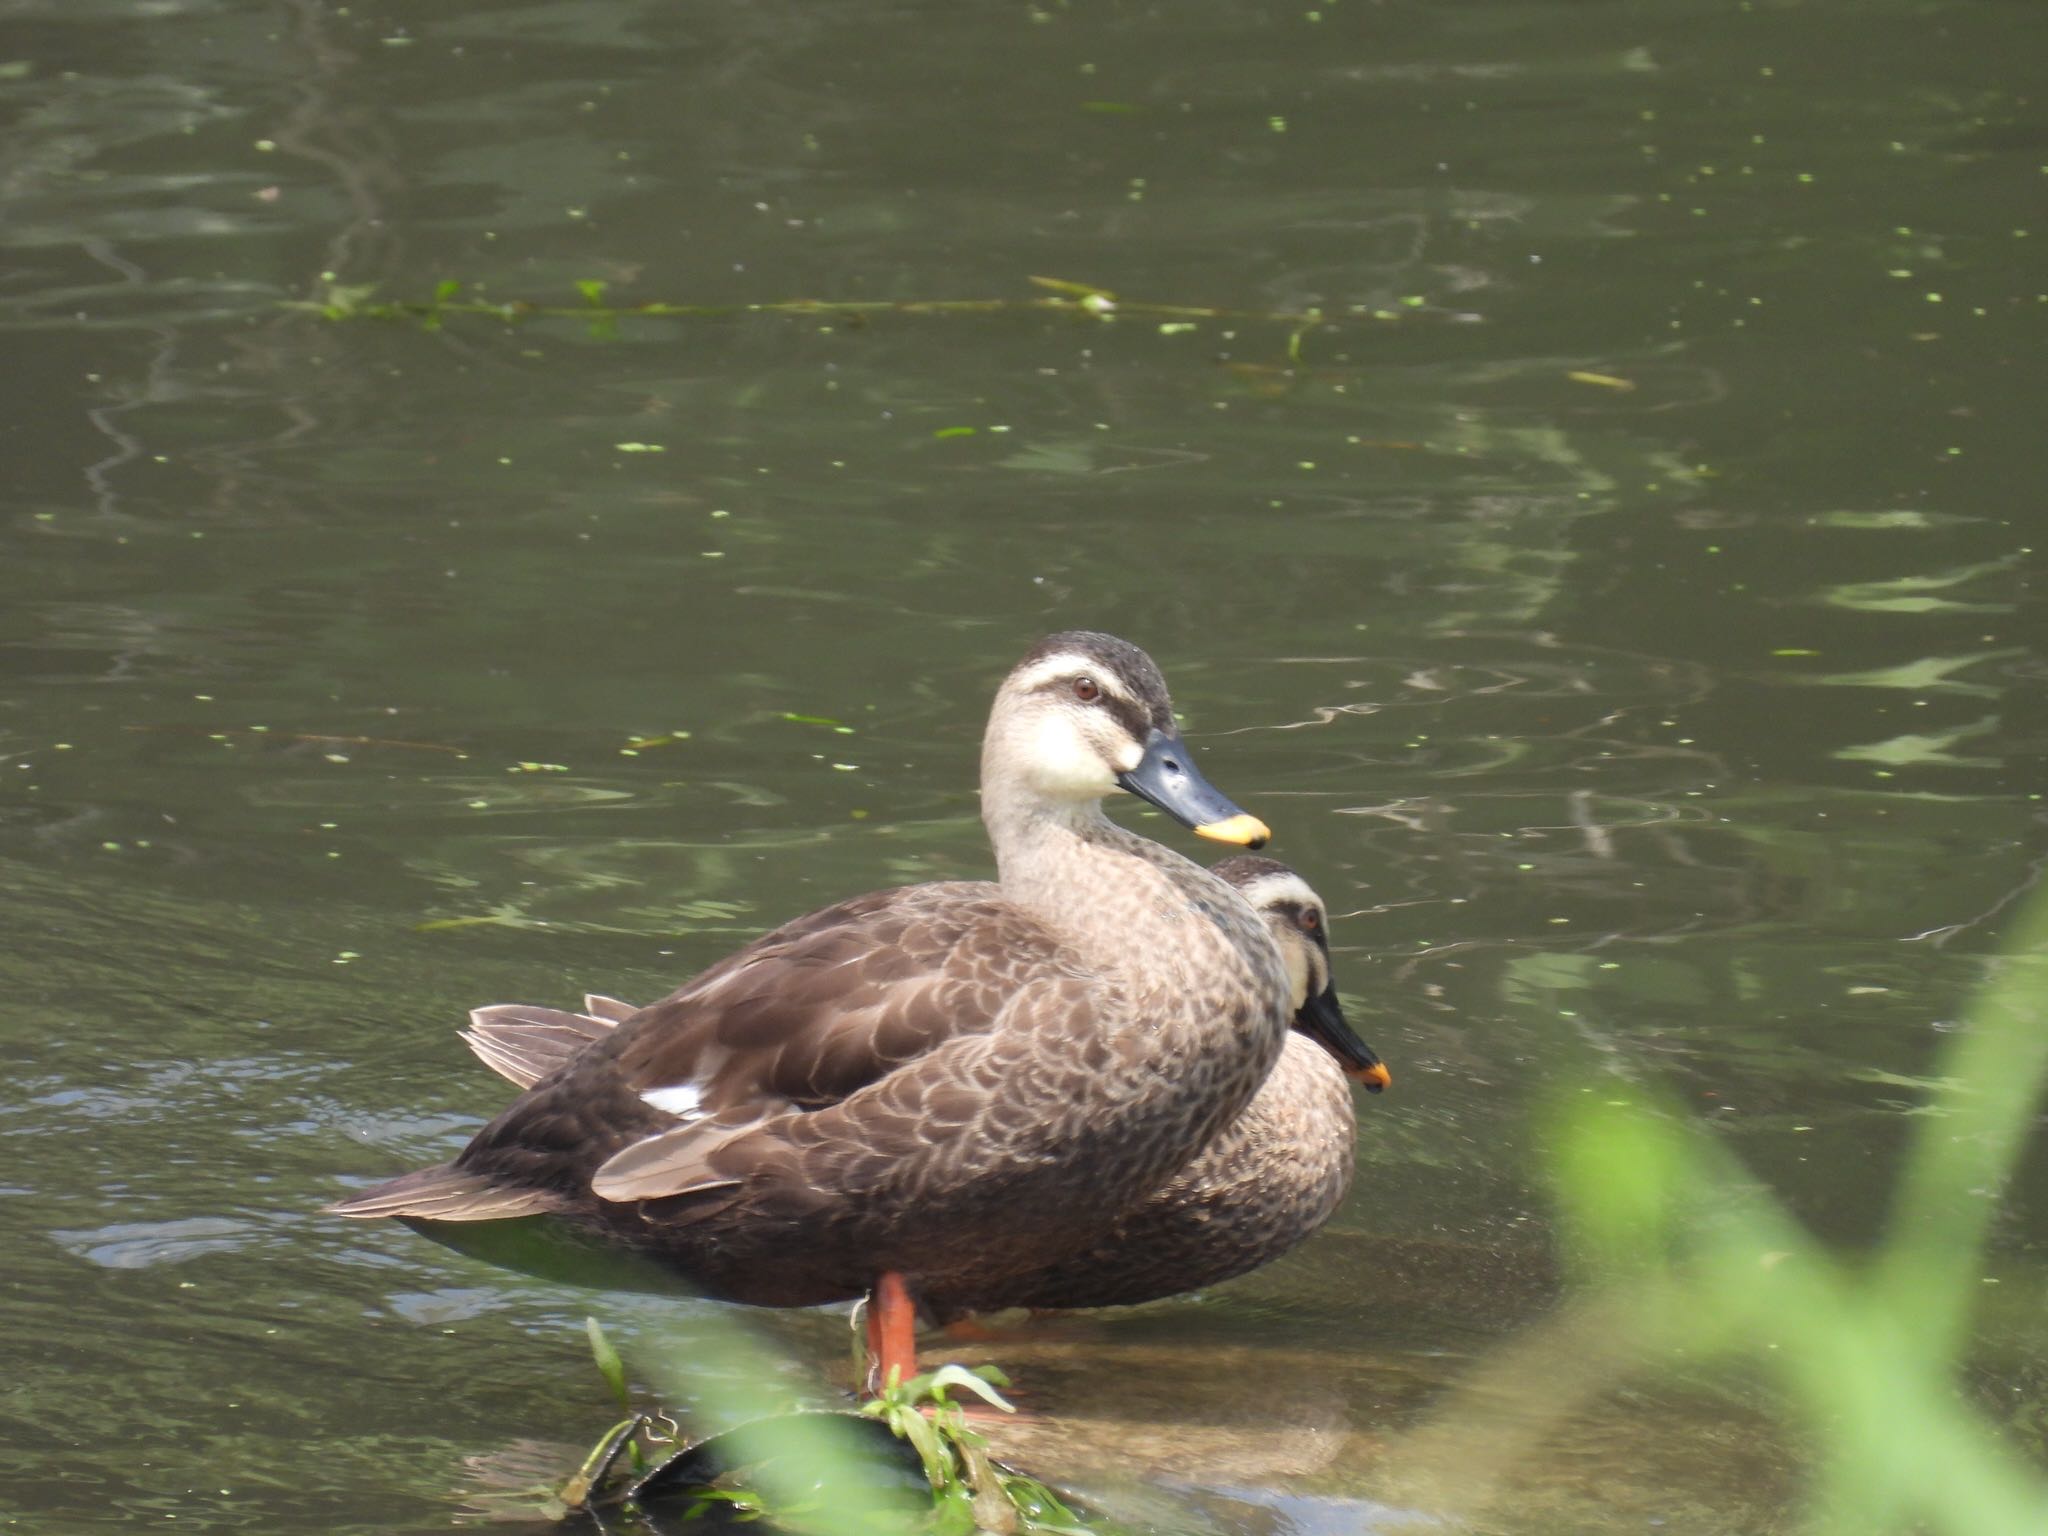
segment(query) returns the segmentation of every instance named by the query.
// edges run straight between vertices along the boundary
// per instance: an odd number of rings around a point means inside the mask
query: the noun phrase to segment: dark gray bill
[[[1180,735],[1153,728],[1147,740],[1144,755],[1133,769],[1118,775],[1118,785],[1154,805],[1201,836],[1256,849],[1268,842],[1271,833],[1264,823],[1229,801],[1198,772]]]
[[[1295,1026],[1314,1039],[1336,1058],[1348,1076],[1376,1093],[1390,1085],[1391,1075],[1374,1051],[1353,1031],[1344,1015],[1333,983],[1307,1000],[1296,1016]]]

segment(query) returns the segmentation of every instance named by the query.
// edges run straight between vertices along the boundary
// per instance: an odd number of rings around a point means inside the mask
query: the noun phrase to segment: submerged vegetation
[[[636,1409],[621,1358],[595,1318],[585,1322],[598,1370],[627,1415],[603,1433],[564,1483],[527,1490],[526,1509],[556,1519],[580,1518],[600,1529],[661,1530],[678,1521],[741,1520],[807,1536],[866,1536],[917,1529],[938,1536],[1091,1536],[1090,1528],[1047,1486],[993,1460],[984,1437],[970,1425],[962,1397],[1003,1413],[1014,1411],[998,1390],[1008,1382],[999,1369],[946,1365],[905,1382],[891,1381],[857,1411],[809,1409],[768,1413],[711,1436],[688,1441],[674,1416]]]
[[[1299,359],[1302,338],[1321,327],[1396,320],[1425,308],[1422,297],[1404,298],[1402,310],[1351,304],[1337,309],[1251,310],[1127,299],[1101,287],[1056,278],[1033,276],[1036,295],[992,298],[849,300],[790,299],[736,303],[685,303],[653,300],[627,304],[613,303],[605,281],[586,278],[575,285],[581,301],[553,303],[526,299],[499,300],[487,297],[482,286],[445,279],[424,299],[378,299],[374,285],[349,285],[329,280],[316,300],[292,302],[288,307],[313,312],[331,321],[364,320],[407,321],[433,331],[456,317],[482,317],[506,323],[564,318],[584,322],[596,338],[611,339],[627,319],[711,319],[770,315],[821,318],[852,326],[882,317],[1038,314],[1102,321],[1125,317],[1156,322],[1163,335],[1190,332],[1205,321],[1285,327],[1289,358]]]

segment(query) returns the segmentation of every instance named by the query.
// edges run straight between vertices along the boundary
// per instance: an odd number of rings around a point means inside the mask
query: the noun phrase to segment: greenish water
[[[446,1155],[505,1097],[452,1033],[476,1003],[651,995],[792,912],[893,881],[985,873],[972,772],[991,685],[1040,632],[1108,627],[1160,658],[1215,782],[1263,816],[1336,913],[1339,978],[1396,1091],[1362,1103],[1359,1184],[1329,1233],[1273,1269],[1199,1298],[1039,1326],[980,1347],[1040,1383],[1034,1466],[1089,1485],[1109,1462],[1196,1523],[1307,1536],[1437,1506],[1399,1472],[1452,1386],[1548,1306],[1550,1225],[1525,1115],[1557,1079],[1667,1086],[1832,1241],[1869,1241],[1937,1045],[2044,853],[2041,605],[2048,34],[2034,0],[1085,6],[170,3],[18,3],[0,44],[0,979],[7,986],[0,1506],[27,1529],[443,1530],[477,1457],[521,1440],[588,1441],[608,1418],[578,1325],[598,1309],[631,1357],[725,1313],[548,1286],[316,1213],[353,1181]],[[1790,1523],[1802,1445],[1742,1386],[1648,1380],[1577,1413],[1473,1518],[1500,1532],[1778,1529]],[[608,341],[580,322],[332,325],[279,308],[323,279],[421,299],[450,278],[549,303],[598,278],[618,301],[1030,299],[1034,274],[1100,285],[1127,300],[1338,316],[1289,352],[1286,322],[989,315],[630,320]],[[2043,1338],[2031,1315],[1992,1314],[1969,1390],[2037,1445]],[[2048,1173],[2038,1145],[2000,1208],[1991,1277],[2036,1296]],[[844,1358],[836,1317],[759,1318],[802,1382]]]

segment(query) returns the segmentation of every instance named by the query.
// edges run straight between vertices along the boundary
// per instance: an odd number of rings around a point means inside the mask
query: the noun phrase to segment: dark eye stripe
[[[1269,903],[1270,909],[1278,913],[1294,928],[1318,944],[1326,944],[1326,924],[1318,910],[1299,901],[1289,899]],[[1318,920],[1313,927],[1308,926],[1307,919],[1311,912],[1315,913]]]
[[[1083,707],[1104,708],[1136,740],[1142,743],[1147,739],[1153,727],[1151,712],[1141,703],[1128,699],[1101,683],[1099,676],[1093,676],[1100,690],[1098,697]],[[1073,686],[1076,679],[1071,677],[1049,679],[1033,690],[1040,693],[1055,692],[1074,699]]]
[[[1105,691],[1098,703],[1109,710],[1113,717],[1130,733],[1134,740],[1143,743],[1150,733],[1151,724],[1148,712],[1140,705]]]

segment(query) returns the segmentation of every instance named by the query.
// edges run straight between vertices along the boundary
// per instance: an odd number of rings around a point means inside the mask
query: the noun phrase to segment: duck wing
[[[982,1118],[1022,1073],[1040,1067],[1017,1050],[1038,1023],[1057,1031],[1069,1020],[1088,984],[1076,976],[1038,976],[991,995],[950,985],[951,978],[929,979],[911,991],[911,1010],[927,1009],[931,1027],[920,1031],[899,1018],[898,1055],[874,1047],[882,1028],[835,1030],[813,1062],[796,1064],[809,1092],[796,1099],[767,1093],[633,1142],[605,1161],[589,1180],[592,1194],[614,1203],[693,1197],[689,1205],[664,1213],[678,1223],[713,1214],[741,1194],[763,1214],[798,1220],[836,1199],[857,1198],[882,1184],[901,1161],[949,1140]],[[820,1073],[829,1075],[844,1095],[825,1096],[814,1091]],[[723,1193],[730,1199],[706,1203],[702,1197]]]
[[[512,1182],[566,1192],[575,1185],[609,1203],[707,1196],[774,1175],[773,1133],[744,1159],[719,1154],[784,1122],[802,1119],[887,1083],[896,1089],[874,1103],[878,1118],[905,1132],[906,1079],[949,1042],[985,1034],[1044,982],[1071,983],[1084,974],[1052,933],[986,883],[946,883],[872,893],[800,918],[758,940],[579,1048],[568,1037],[602,1028],[601,1020],[524,1012],[487,1021],[524,1030],[575,1053],[484,1129],[453,1165],[464,1173],[498,1172]],[[964,1123],[970,1112],[953,1092],[940,1107],[940,1125]],[[684,1201],[707,1212],[724,1202]],[[687,1221],[690,1208],[664,1214]]]

